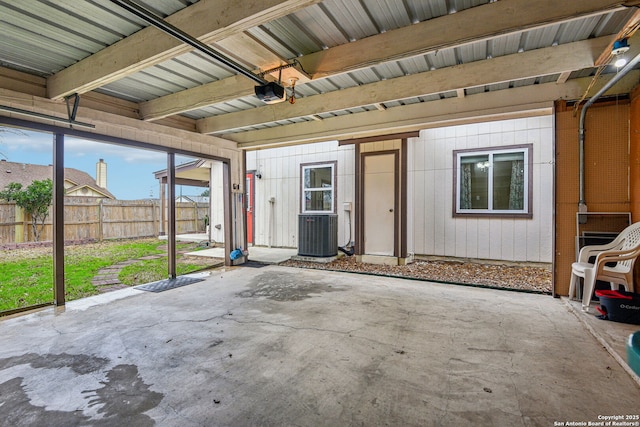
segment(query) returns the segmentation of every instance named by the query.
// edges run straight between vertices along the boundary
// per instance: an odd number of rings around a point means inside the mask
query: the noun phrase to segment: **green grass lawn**
[[[11,262],[4,261],[0,262],[0,311],[12,309],[49,302],[53,301],[52,280],[52,273],[53,269],[51,256],[40,256],[40,257]]]
[[[40,304],[53,302],[53,265],[51,248],[38,248],[36,249],[22,249],[0,252],[0,312]],[[160,246],[163,242],[156,239],[146,239],[130,241],[114,241],[85,245],[65,246],[65,276],[66,300],[70,301],[99,293],[98,289],[90,282],[100,269],[123,261],[135,259],[149,255],[164,253]],[[167,258],[163,257],[158,259],[141,261],[125,268],[118,278],[127,285],[135,285],[163,279],[167,277]],[[179,275],[204,268],[202,263],[181,262],[179,254],[176,268]],[[196,250],[195,244],[177,244],[177,250],[185,249]]]
[[[165,279],[167,278],[167,263],[166,259],[156,259],[152,260],[144,260],[128,266],[123,269],[119,275],[120,281],[129,286],[133,286]],[[176,274],[179,276],[203,269],[202,265],[182,263],[178,262],[176,266]]]

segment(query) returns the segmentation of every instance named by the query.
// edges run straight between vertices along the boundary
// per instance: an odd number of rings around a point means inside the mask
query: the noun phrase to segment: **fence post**
[[[23,210],[23,242],[27,242],[32,241],[32,237],[33,235],[32,231],[30,214],[26,213]]]
[[[159,235],[166,235],[166,214],[167,214],[166,210],[167,204],[165,192],[165,184],[160,183],[160,228]]]
[[[21,209],[16,203],[14,206],[15,217],[14,222],[15,229],[14,232],[14,239],[15,243],[20,243],[24,242],[24,212],[22,208]]]
[[[156,238],[158,235],[157,227],[156,223],[157,221],[156,212],[156,207],[154,202],[151,198],[149,201],[151,210],[152,212],[152,232]]]
[[[103,224],[103,201],[105,200],[101,198],[98,205],[98,239],[99,241],[103,241],[104,237]]]
[[[194,217],[195,229],[195,233],[198,233],[199,230],[198,225],[198,214],[197,203],[195,202],[193,203],[194,211]]]

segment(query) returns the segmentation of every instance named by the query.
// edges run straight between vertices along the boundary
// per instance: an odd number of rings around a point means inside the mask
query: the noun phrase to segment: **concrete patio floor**
[[[14,426],[144,426],[335,426],[358,425],[424,426],[551,426],[569,422],[599,422],[603,416],[640,414],[640,386],[585,328],[567,302],[547,296],[335,272],[267,266],[230,268],[200,275],[204,281],[159,293],[127,289],[69,303],[65,309],[51,309],[0,320],[0,425]]]
[[[249,260],[267,264],[276,264],[287,260],[297,255],[297,249],[285,248],[249,247],[248,251],[249,253],[248,258]],[[225,255],[223,246],[186,253],[187,255],[194,256],[211,257],[224,259]]]
[[[287,260],[297,255],[297,248],[281,248],[254,246],[249,246],[248,250],[249,254],[248,259],[252,261],[268,264],[276,264]],[[187,253],[188,255],[195,256],[211,257],[225,259],[225,248],[220,246]],[[191,242],[208,242],[208,235],[204,233],[192,233],[190,234],[180,234],[176,236],[176,241]],[[158,238],[161,240],[166,240],[169,238],[165,235]]]
[[[611,353],[612,355],[635,380],[640,386],[640,378],[626,363],[626,344],[630,335],[640,329],[640,325],[622,323],[603,320],[596,317],[599,314],[596,309],[598,302],[592,302],[588,312],[583,311],[581,301],[568,299],[563,297],[563,300],[585,327],[605,349]]]

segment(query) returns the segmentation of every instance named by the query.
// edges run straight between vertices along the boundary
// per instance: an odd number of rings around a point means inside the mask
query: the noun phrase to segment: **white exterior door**
[[[363,190],[364,200],[364,254],[372,255],[394,256],[396,203],[395,154],[387,154],[367,155],[363,157],[364,167],[364,186]]]

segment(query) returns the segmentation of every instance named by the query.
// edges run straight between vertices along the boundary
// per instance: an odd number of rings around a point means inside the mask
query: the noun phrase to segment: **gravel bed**
[[[394,266],[360,263],[356,263],[355,257],[342,257],[329,263],[322,263],[306,262],[290,260],[280,264],[285,266],[316,269],[323,269],[410,278],[422,280],[464,284],[548,294],[552,293],[552,274],[550,270],[543,267],[539,267],[493,264],[484,264],[477,262],[467,262],[444,260],[419,260],[404,266]]]

